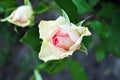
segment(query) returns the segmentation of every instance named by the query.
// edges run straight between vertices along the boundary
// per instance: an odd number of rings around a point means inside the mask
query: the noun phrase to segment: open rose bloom
[[[2,22],[7,21],[14,24],[18,26],[25,27],[31,25],[34,19],[33,12],[31,5],[24,5],[19,7],[11,13],[10,16],[9,16],[6,18],[1,20]]]
[[[70,55],[72,55],[74,51],[80,49],[80,44],[82,40],[83,36],[87,36],[91,35],[91,34],[88,29],[89,28],[78,26],[77,26],[71,23],[72,24],[68,25],[63,17],[59,17],[57,20],[53,21],[41,21],[39,25],[39,28],[40,38],[43,39],[43,40],[40,53],[39,54],[39,58],[44,61],[47,62],[45,61],[53,60],[57,60],[62,59],[69,56]]]

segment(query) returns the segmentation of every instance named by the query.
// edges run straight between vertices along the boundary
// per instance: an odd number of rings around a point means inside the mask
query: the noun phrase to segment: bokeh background
[[[29,27],[25,28],[21,28],[7,22],[1,23],[0,21],[0,80],[36,80],[38,79],[34,79],[34,70],[36,69],[40,72],[39,75],[41,75],[43,80],[120,80],[120,26],[120,0],[30,0],[32,4],[33,8],[38,14],[35,15],[35,25],[31,28],[29,30]],[[71,21],[71,22],[76,23],[75,24],[89,16],[91,16],[83,25],[88,27],[92,33],[92,37],[85,37],[83,41],[84,44],[88,50],[88,55],[85,55],[83,51],[79,52],[77,51],[69,58],[73,60],[66,60],[56,64],[53,60],[53,62],[52,63],[48,63],[46,67],[40,59],[38,59],[38,54],[35,50],[40,47],[40,46],[36,48],[30,46],[35,44],[35,43],[40,40],[32,40],[32,38],[37,37],[39,36],[37,27],[39,23],[40,20],[48,20],[52,19],[53,20],[57,18],[60,14],[60,8],[64,9],[68,15]],[[0,18],[4,18],[10,14],[13,10],[20,6],[24,4],[24,0],[0,0]],[[26,41],[20,42],[20,39],[25,35],[28,30],[27,40],[25,37]]]

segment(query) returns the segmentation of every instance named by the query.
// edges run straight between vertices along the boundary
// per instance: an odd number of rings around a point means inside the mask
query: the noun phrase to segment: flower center
[[[61,48],[65,50],[69,50],[69,49],[74,43],[70,38],[68,34],[66,33],[64,33],[58,30],[58,32],[56,32],[56,33],[51,39],[51,43],[56,47],[57,47]]]
[[[57,37],[56,38],[56,34],[53,38],[53,44],[56,45],[59,41]]]

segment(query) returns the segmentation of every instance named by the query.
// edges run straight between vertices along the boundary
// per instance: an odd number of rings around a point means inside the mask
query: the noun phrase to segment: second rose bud
[[[6,17],[6,18],[1,20],[1,22],[7,21],[18,26],[22,27],[31,26],[33,23],[34,25],[34,12],[32,8],[31,4],[26,4],[28,5],[24,5],[19,7],[10,14],[10,16]]]

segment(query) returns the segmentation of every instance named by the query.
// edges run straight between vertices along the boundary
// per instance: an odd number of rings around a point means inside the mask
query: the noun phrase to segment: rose
[[[3,21],[7,21],[16,25],[23,27],[31,25],[33,20],[34,20],[33,11],[31,5],[24,5],[19,7],[11,13],[10,16],[7,17],[7,18],[0,20]]]
[[[43,40],[40,53],[39,54],[39,58],[46,62],[47,61],[51,60],[55,60],[62,59],[69,56],[70,55],[72,55],[75,50],[80,49],[80,44],[82,40],[83,36],[87,36],[91,35],[91,34],[88,29],[89,28],[78,26],[77,26],[71,23],[72,24],[68,25],[63,17],[59,17],[57,20],[53,21],[41,21],[39,25],[39,28],[40,38],[43,39]]]

